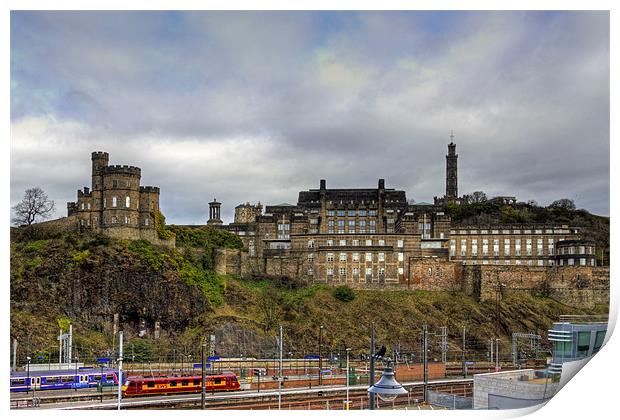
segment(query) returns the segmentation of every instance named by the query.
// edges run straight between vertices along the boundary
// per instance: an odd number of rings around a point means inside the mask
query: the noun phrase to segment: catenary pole
[[[117,399],[118,401],[118,405],[117,410],[121,410],[121,404],[122,396],[121,389],[123,381],[122,372],[123,349],[123,331],[119,331],[119,345],[118,368],[118,395]]]

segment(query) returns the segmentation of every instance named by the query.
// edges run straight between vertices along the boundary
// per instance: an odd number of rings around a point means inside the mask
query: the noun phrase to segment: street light
[[[367,392],[375,394],[383,401],[394,401],[398,395],[408,394],[407,392],[395,379],[394,372],[390,365],[392,360],[388,359],[385,359],[386,363],[386,367],[379,381],[369,388]]]
[[[349,394],[349,355],[351,348],[346,348],[346,393],[345,410],[349,410],[350,405]]]
[[[27,394],[29,394],[29,392],[31,385],[30,370],[31,357],[28,356],[27,359],[27,377],[28,381]]]

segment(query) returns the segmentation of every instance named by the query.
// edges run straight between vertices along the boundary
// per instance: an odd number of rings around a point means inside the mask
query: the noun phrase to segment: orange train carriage
[[[182,393],[194,393],[201,392],[202,388],[202,376],[188,376],[186,377],[171,377],[155,378],[133,377],[128,378],[122,387],[122,393],[123,397],[127,397],[153,395],[160,395]],[[206,375],[206,391],[232,391],[240,389],[240,385],[236,375],[232,374]]]

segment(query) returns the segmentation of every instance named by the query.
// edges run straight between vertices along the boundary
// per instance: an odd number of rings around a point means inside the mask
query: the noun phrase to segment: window
[[[540,260],[537,260],[537,266],[543,266],[544,264],[543,260],[542,259],[538,259]]]
[[[318,219],[313,218],[311,219],[310,220],[310,224],[314,225],[318,224]]]
[[[365,256],[365,261],[368,262],[372,262],[372,253],[366,253]]]
[[[385,240],[381,239],[378,240],[378,245],[381,246],[385,246]]]
[[[125,220],[125,224],[130,224],[131,222],[131,218],[129,216],[125,216],[124,219]]]
[[[432,276],[432,268],[428,268],[427,272],[427,276],[430,277]]]
[[[328,226],[331,227],[333,227],[335,223],[334,220],[329,220],[328,222]]]
[[[350,217],[354,217],[355,215],[355,211],[353,210],[349,210],[347,213],[348,216]]]
[[[378,256],[378,261],[382,262],[385,261],[385,253],[379,253]]]
[[[386,220],[388,224],[392,224],[394,223],[394,219],[392,218],[387,218],[387,220]]]
[[[511,263],[511,261],[507,259],[506,261],[505,259],[504,265],[510,265]]]
[[[384,267],[380,267],[378,271],[379,276],[384,276],[385,274],[385,269]]]
[[[155,386],[155,382],[153,381],[148,381],[147,383],[147,387],[150,388],[154,388]]]
[[[328,267],[327,270],[327,276],[333,276],[333,269],[332,267]]]
[[[352,273],[354,277],[360,276],[359,275],[359,268],[355,267],[352,269]]]
[[[172,387],[176,387],[177,385],[177,381],[173,381],[175,380],[171,381],[170,382],[170,386]]]
[[[552,239],[548,239],[548,255],[553,255],[554,253],[554,240]]]
[[[365,220],[361,220],[360,222],[359,220],[359,225],[360,229],[365,229],[366,225],[366,221]]]
[[[334,260],[334,254],[330,252],[331,253],[327,253],[327,262],[333,262]]]
[[[402,239],[398,239],[400,240],[397,240],[397,247],[399,248],[403,248],[404,246],[404,241]]]
[[[87,203],[87,209],[90,210],[91,208],[91,203]]]
[[[354,239],[353,241],[352,239],[352,245],[355,246],[359,246],[359,241],[358,239]]]
[[[372,240],[370,239],[366,239],[365,242],[365,246],[372,246]]]
[[[352,254],[352,261],[355,262],[359,262],[359,252],[358,254],[357,252]]]
[[[343,220],[338,220],[337,223],[338,223],[338,227],[340,228],[344,228],[345,221]]]
[[[117,180],[113,180],[112,183],[113,188],[117,188],[118,186],[118,182]]]
[[[314,261],[314,255],[311,253],[309,253],[307,257],[307,261],[310,263],[313,263]]]
[[[340,276],[346,276],[346,268],[344,267],[340,267],[339,270]]]
[[[579,254],[584,254],[585,252],[585,246],[579,246]]]
[[[606,331],[597,331],[596,334],[595,341],[593,349],[593,353],[598,352],[602,346],[605,337]]]
[[[543,255],[543,240],[544,239],[540,238],[538,239],[537,240],[537,254],[538,256]]]
[[[554,347],[554,357],[559,358],[571,358],[572,356],[572,345],[573,345],[572,341],[564,342],[560,341],[556,341]]]
[[[515,265],[521,265],[522,264],[521,260],[516,260],[515,263]]]
[[[499,255],[499,241],[498,239],[494,239],[493,242],[493,253],[495,257],[498,257]]]
[[[348,220],[348,229],[349,233],[355,233],[355,222],[354,220],[350,220],[349,222]]]
[[[144,225],[147,226],[149,225],[149,220],[147,216],[144,220]]]
[[[530,259],[527,260],[527,265],[530,266],[532,266],[532,260]]]
[[[573,266],[574,264],[574,260],[573,258],[569,258],[568,260],[568,264],[569,266]]]
[[[526,239],[526,254],[527,256],[531,256],[532,254],[532,240],[530,239]]]
[[[456,240],[452,239],[450,241],[450,256],[453,257],[456,255]]]
[[[376,220],[370,220],[369,223],[370,227],[373,228],[376,226]]]
[[[333,210],[328,210],[327,213],[328,216],[335,216],[335,211]]]
[[[339,240],[339,246],[346,246],[346,240]]]
[[[339,261],[344,262],[348,261],[347,260],[347,254],[345,253],[340,253],[339,257]]]
[[[488,241],[487,239],[483,239],[483,255],[484,257],[488,256]]]
[[[579,265],[584,266],[586,265],[586,258],[580,258],[580,262]]]
[[[250,257],[254,257],[256,253],[255,251],[255,247],[254,240],[249,240],[248,247],[248,252]],[[147,221],[148,223],[148,218]]]
[[[314,241],[312,240],[308,240],[307,244],[307,248],[310,249],[312,249],[314,246]]]
[[[515,242],[515,256],[521,256],[521,241],[520,239],[516,239]]]
[[[372,275],[372,268],[366,268],[365,272],[367,277],[371,277]]]
[[[112,207],[116,207],[117,205],[117,198],[118,197],[114,196],[112,198]]]
[[[510,239],[505,239],[504,242],[504,254],[505,256],[509,256],[510,254]]]
[[[326,241],[326,245],[329,246],[333,246],[333,240],[329,239]]]
[[[359,216],[366,216],[367,213],[366,210],[359,210]]]
[[[126,196],[125,205],[126,208],[130,208],[130,197],[128,196]]]
[[[464,257],[466,256],[467,241],[466,239],[462,239],[461,242],[461,256]]]
[[[81,206],[81,210],[84,210],[85,209],[85,205],[82,201]]]
[[[398,254],[398,260],[399,262],[403,262],[404,260],[404,253],[400,252]]]
[[[375,216],[377,215],[377,211],[375,210],[369,210],[368,214],[370,215],[368,216]]]
[[[584,357],[588,355],[588,351],[590,346],[591,333],[589,330],[585,332],[578,332],[577,343],[577,348],[576,357]]]
[[[398,273],[399,275],[403,275],[404,273],[404,269],[403,267],[399,267],[398,269]]]
[[[337,212],[337,216],[345,216],[345,211],[343,210],[338,210]]]

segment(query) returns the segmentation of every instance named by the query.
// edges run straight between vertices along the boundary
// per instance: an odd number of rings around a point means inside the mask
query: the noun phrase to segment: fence
[[[464,397],[451,394],[444,393],[428,390],[428,403],[432,405],[440,406],[445,407],[451,409],[473,409],[473,398],[468,397]]]

